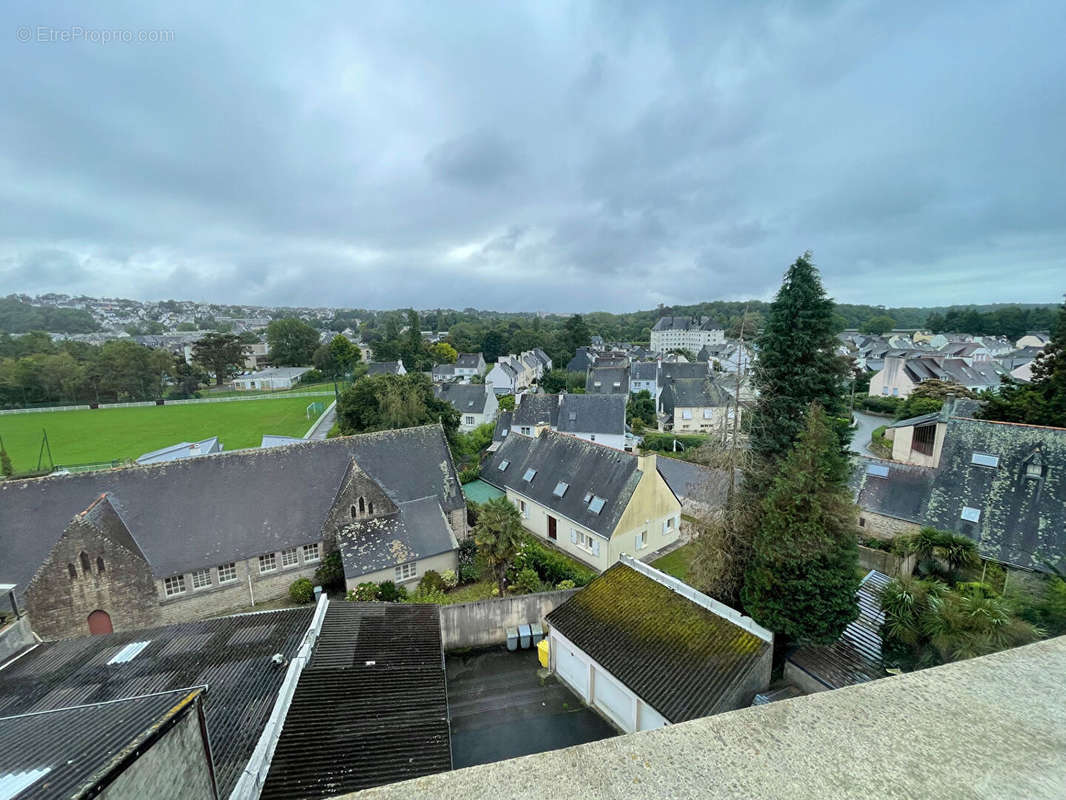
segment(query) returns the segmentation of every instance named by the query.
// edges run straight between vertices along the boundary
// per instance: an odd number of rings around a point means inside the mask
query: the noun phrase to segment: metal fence
[[[248,396],[233,396],[214,398],[198,398],[175,400],[166,400],[164,405],[186,405],[206,403],[219,403],[274,399],[312,397],[334,397],[334,391],[312,391],[310,392],[280,392],[268,394],[260,394]],[[4,415],[59,412],[64,411],[88,410],[92,407],[87,404],[77,405],[11,409],[0,410],[0,416]],[[141,401],[135,402],[99,404],[98,409],[146,407],[159,405],[156,401]]]

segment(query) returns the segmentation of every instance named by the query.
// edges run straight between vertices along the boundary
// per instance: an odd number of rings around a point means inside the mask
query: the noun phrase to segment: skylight
[[[586,493],[584,497],[584,503],[587,505],[591,500],[594,494],[590,493]]]
[[[598,496],[594,496],[589,504],[589,510],[595,514],[599,514],[605,504],[606,500]]]
[[[505,459],[500,462],[498,466],[498,471],[505,471],[511,462]]]
[[[866,469],[867,475],[875,476],[883,478],[887,478],[889,474],[889,469],[887,465],[869,464]]]
[[[971,459],[972,464],[986,467],[997,468],[999,463],[999,457],[995,455],[985,454],[986,453],[973,452]]]
[[[576,421],[577,416],[576,412],[571,411],[570,413],[569,411],[569,419],[571,422]]]
[[[963,520],[976,523],[980,521],[980,509],[964,506],[960,515]]]
[[[524,474],[523,480],[527,482],[531,482],[535,476],[537,471],[532,468],[528,468]]]
[[[106,664],[109,665],[128,662],[132,660],[146,648],[150,643],[150,641],[139,641],[129,643],[116,653]]]
[[[561,481],[556,484],[556,485],[553,491],[553,495],[559,498],[563,497],[569,487],[568,483]]]

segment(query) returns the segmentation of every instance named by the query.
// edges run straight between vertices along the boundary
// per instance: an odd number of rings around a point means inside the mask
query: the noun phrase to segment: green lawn
[[[688,571],[692,553],[693,544],[690,542],[651,563],[651,566],[680,580],[687,582]]]
[[[244,390],[204,388],[199,391],[203,398],[213,398],[233,396],[244,396],[242,397],[265,395],[271,396],[289,393],[316,392],[334,392],[334,385],[332,381],[305,385],[300,384],[290,389],[276,390]],[[346,384],[340,381],[337,388],[342,392]]]
[[[263,433],[302,436],[313,422],[305,417],[305,410],[310,400],[306,398],[280,398],[255,401],[87,410],[9,415],[0,416],[0,435],[18,473],[36,469],[43,427],[46,431],[55,464],[73,464],[130,458],[183,441],[196,441],[218,435],[226,451],[259,445]]]

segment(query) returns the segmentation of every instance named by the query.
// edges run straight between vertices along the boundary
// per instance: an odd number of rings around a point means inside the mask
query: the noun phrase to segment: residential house
[[[510,433],[513,422],[514,411],[499,411],[493,433],[493,439],[487,450],[494,453]]]
[[[5,798],[97,797],[91,786],[101,786],[103,798],[165,797],[226,798],[236,791],[249,770],[264,732],[269,736],[270,720],[303,642],[314,631],[314,607],[255,613],[42,643],[0,667],[0,706],[7,717],[0,722],[0,767]],[[202,739],[211,742],[205,765]],[[32,769],[4,769],[20,763]],[[173,725],[178,730],[159,739]],[[12,791],[14,778],[22,791]],[[55,723],[40,727],[45,718]]]
[[[670,457],[664,456],[657,459],[657,468],[675,495],[681,501],[682,511],[694,516],[706,517],[720,514],[727,504],[730,488],[730,479],[728,470],[712,468]],[[737,468],[733,481],[733,488],[739,487],[743,477],[742,471]]]
[[[578,347],[573,358],[567,363],[566,370],[572,372],[586,373],[596,362],[596,356],[592,349],[588,347]]]
[[[631,363],[630,372],[629,392],[633,394],[637,394],[642,391],[648,391],[657,407],[661,389],[659,377],[660,364],[657,360]]]
[[[725,331],[722,325],[708,317],[685,317],[667,316],[659,319],[651,329],[650,340],[650,349],[658,353],[665,353],[673,349],[686,349],[696,353],[706,345],[721,344],[725,342]]]
[[[630,370],[629,366],[602,366],[598,364],[590,368],[586,380],[586,394],[614,394],[629,395]]]
[[[646,556],[677,540],[679,533],[680,503],[656,468],[656,455],[638,456],[544,429],[537,438],[509,435],[483,465],[481,479],[502,490],[520,511],[526,529],[600,571],[617,562],[622,551]]]
[[[993,354],[991,350],[979,342],[974,341],[970,342],[950,342],[938,351],[941,356],[961,360],[968,365],[972,365],[976,362],[988,362],[992,360]]]
[[[1049,332],[1044,331],[1038,332],[1029,332],[1019,338],[1015,344],[1016,349],[1020,349],[1029,347],[1044,348],[1050,342],[1051,338]]]
[[[938,350],[950,343],[957,342],[968,342],[973,341],[974,337],[972,335],[959,333],[939,333],[934,335],[928,340],[928,344],[933,350]]]
[[[660,409],[672,426],[672,430],[678,433],[720,433],[724,436],[729,434],[738,407],[732,396],[717,383],[706,379],[681,379],[672,381],[664,387],[660,400]]]
[[[512,415],[511,428],[514,432],[527,436],[538,436],[543,429],[557,430],[558,424],[560,401],[560,395],[552,394],[542,394],[522,393],[516,397],[516,406]]]
[[[658,728],[749,706],[756,693],[768,687],[771,677],[773,634],[744,615],[624,553],[619,562],[548,614],[551,670],[587,704],[601,712],[625,733]]]
[[[402,361],[387,361],[385,362],[368,362],[368,368],[367,375],[373,376],[385,374],[402,375],[408,374]]]
[[[517,355],[500,356],[485,378],[486,383],[491,383],[496,394],[516,394],[527,389],[542,378],[544,373],[550,370],[552,362],[539,347]]]
[[[276,367],[233,378],[233,388],[238,391],[257,390],[282,390],[289,389],[298,384],[302,375],[310,370],[310,367]]]
[[[920,382],[932,379],[957,384],[973,391],[998,388],[1001,381],[1000,375],[991,361],[967,363],[963,359],[924,356],[915,358],[891,357],[885,359],[884,367],[870,378],[869,396],[882,396],[907,397]]]
[[[884,622],[884,614],[879,595],[892,579],[884,574],[871,569],[861,581],[856,597],[859,610],[859,617],[848,624],[838,640],[828,645],[802,645],[793,649],[786,657],[784,668],[784,679],[809,694],[877,680],[889,676],[882,665],[882,648],[881,627]]]
[[[626,436],[626,411],[627,399],[626,395],[584,394],[563,394],[557,396],[559,405],[557,425],[552,429],[592,442],[618,449],[625,449],[627,445]]]
[[[296,578],[312,578],[325,553],[339,549],[338,535],[365,521],[381,519],[391,523],[361,530],[361,546],[377,572],[385,568],[381,555],[367,539],[381,538],[404,582],[412,581],[440,560],[425,551],[409,520],[431,520],[427,506],[435,503],[457,541],[467,536],[465,506],[442,427],[435,425],[259,449],[241,450],[147,466],[0,483],[0,581],[18,584],[36,632],[48,638],[129,629],[203,617],[283,596]],[[346,571],[354,575],[359,566],[347,562]],[[403,505],[421,500],[416,509]],[[393,524],[398,513],[405,525]]]
[[[460,412],[459,428],[460,432],[468,432],[483,424],[494,422],[498,411],[499,403],[492,387],[484,384],[445,383],[434,385],[434,393],[437,398],[448,402]]]
[[[434,382],[449,382],[470,383],[474,377],[483,375],[487,369],[482,353],[461,353],[454,364],[439,364],[432,368],[432,378]]]
[[[267,360],[269,355],[269,347],[268,343],[262,342],[256,342],[245,346],[245,355],[244,366],[246,370],[255,371],[259,369],[261,364]]]
[[[860,512],[859,527],[887,539],[926,525],[959,533],[974,539],[982,556],[1012,566],[1043,571],[1066,564],[1066,429],[979,420],[959,415],[959,407],[950,397],[941,412],[899,422],[889,429],[893,444],[893,461],[867,461],[856,477],[855,489]]]
[[[211,454],[221,452],[223,448],[220,440],[216,436],[197,442],[183,442],[143,454],[136,459],[136,463],[141,465],[165,462]]]

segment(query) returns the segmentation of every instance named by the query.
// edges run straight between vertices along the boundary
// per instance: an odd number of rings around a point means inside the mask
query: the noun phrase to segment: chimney
[[[657,456],[655,452],[648,452],[646,455],[637,455],[638,463],[638,469],[645,474],[650,474],[656,470]]]
[[[946,423],[954,414],[956,403],[956,394],[953,392],[949,392],[946,396],[941,409],[939,421]]]

